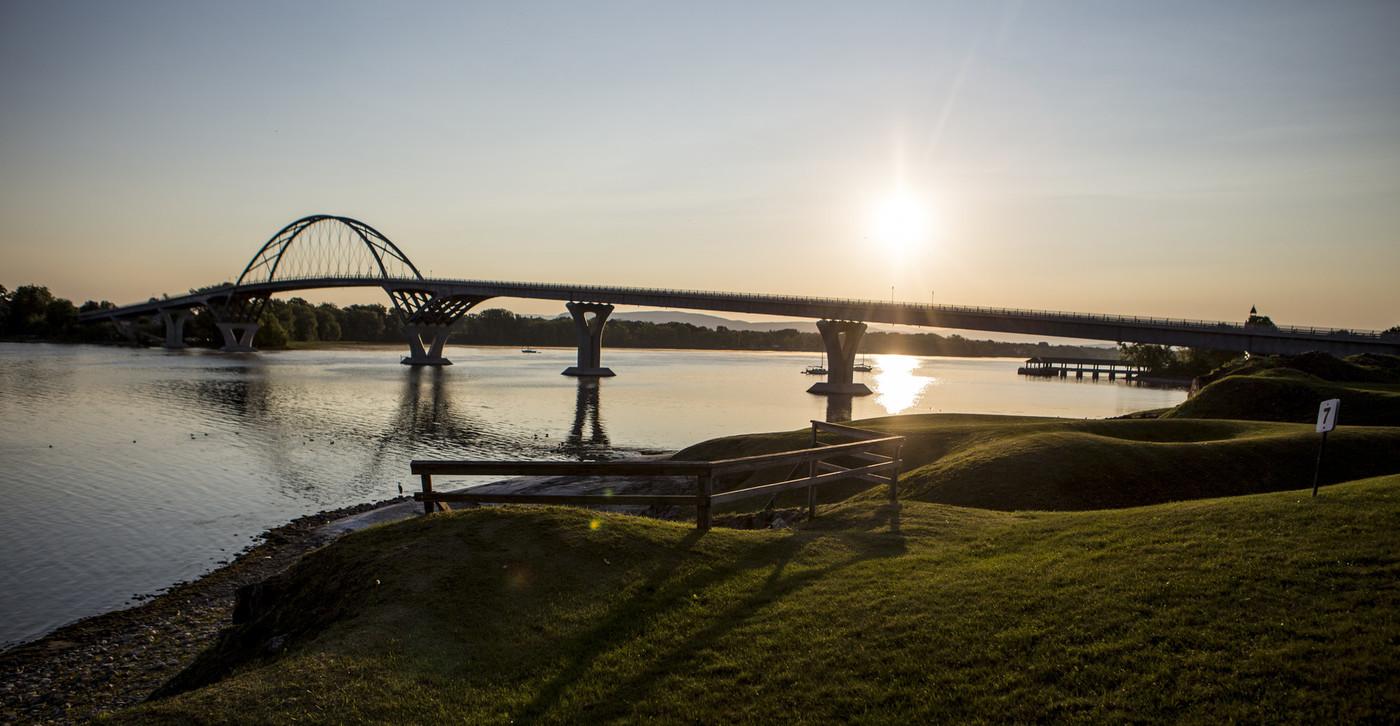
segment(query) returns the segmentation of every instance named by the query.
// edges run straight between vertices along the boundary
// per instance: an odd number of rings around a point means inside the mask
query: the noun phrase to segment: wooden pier
[[[1026,360],[1024,365],[1017,370],[1019,374],[1028,376],[1068,378],[1072,373],[1078,380],[1084,378],[1087,372],[1093,380],[1098,380],[1102,374],[1113,380],[1121,376],[1126,380],[1136,379],[1142,372],[1141,366],[1118,360],[1083,358],[1034,357]]]

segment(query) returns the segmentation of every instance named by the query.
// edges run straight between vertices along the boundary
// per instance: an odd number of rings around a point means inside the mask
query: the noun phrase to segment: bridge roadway
[[[436,297],[536,299],[780,316],[833,321],[851,321],[1011,333],[1106,341],[1160,344],[1266,354],[1294,354],[1318,350],[1339,355],[1362,353],[1400,354],[1400,337],[1377,332],[1305,327],[1254,325],[1227,322],[879,301],[869,300],[567,284],[420,278],[389,279],[365,276],[292,279],[212,288],[191,294],[84,314],[85,321],[126,319],[207,305],[211,298],[239,295],[265,295],[312,289],[363,287],[381,287],[387,291],[420,290]]]

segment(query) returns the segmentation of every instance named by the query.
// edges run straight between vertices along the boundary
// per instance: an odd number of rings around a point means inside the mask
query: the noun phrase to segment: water
[[[398,364],[398,348],[372,347],[230,356],[213,352],[0,343],[0,643],[31,639],[71,620],[121,607],[132,598],[202,574],[250,543],[255,534],[305,513],[393,496],[417,485],[407,470],[410,458],[575,458],[670,450],[720,435],[798,428],[827,415],[828,400],[804,392],[815,379],[799,372],[819,360],[815,354],[712,351],[605,350],[605,362],[619,374],[592,386],[558,374],[574,361],[574,350],[546,349],[536,356],[499,348],[450,348],[455,365],[445,369],[411,369]],[[1016,375],[1017,360],[870,356],[874,372],[859,375],[876,393],[851,403],[854,418],[905,412],[971,412],[1100,417],[1177,404],[1185,393],[1115,384],[1033,379]]]

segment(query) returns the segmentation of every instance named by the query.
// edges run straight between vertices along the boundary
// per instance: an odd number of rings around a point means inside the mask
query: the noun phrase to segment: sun
[[[901,190],[879,200],[873,205],[871,216],[871,236],[878,242],[894,250],[902,250],[924,241],[929,236],[930,216],[928,206],[911,193]]]

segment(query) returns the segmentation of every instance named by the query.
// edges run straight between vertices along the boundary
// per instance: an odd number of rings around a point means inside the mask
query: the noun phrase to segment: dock
[[[1087,373],[1095,380],[1099,379],[1101,374],[1106,374],[1109,380],[1114,380],[1120,376],[1127,380],[1132,380],[1142,373],[1141,366],[1119,360],[1063,357],[1033,357],[1026,360],[1023,366],[1018,369],[1018,374],[1037,377],[1051,377],[1066,378],[1073,374],[1075,378],[1083,379]]]

